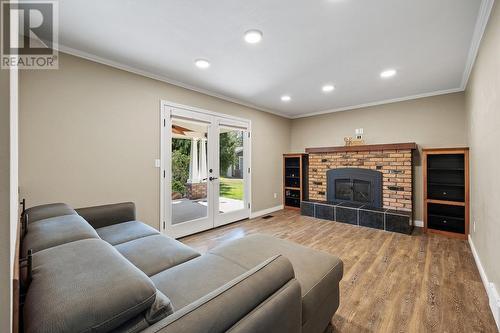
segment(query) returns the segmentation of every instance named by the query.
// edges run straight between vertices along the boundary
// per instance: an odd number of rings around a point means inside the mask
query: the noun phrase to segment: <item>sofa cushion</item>
[[[106,241],[112,245],[116,245],[136,239],[152,235],[159,234],[157,230],[141,222],[137,221],[130,221],[96,229],[97,233],[102,239]]]
[[[157,234],[140,238],[116,245],[115,248],[124,256],[137,267],[149,276],[156,274],[164,270],[199,256],[200,254],[191,248],[174,239],[160,234]]]
[[[95,230],[81,217],[77,215],[64,215],[45,219],[29,225],[28,232],[23,240],[22,252],[21,256],[25,257],[29,249],[33,249],[33,253],[56,246],[75,241],[90,238],[99,238]]]
[[[182,332],[197,333],[236,332],[245,331],[249,326],[240,326],[243,330],[231,329],[236,324],[247,318],[263,305],[273,304],[266,309],[266,317],[284,316],[275,321],[262,318],[262,314],[250,318],[261,322],[255,323],[248,332],[285,332],[295,333],[300,332],[300,310],[301,306],[300,289],[298,282],[294,278],[293,269],[288,259],[280,255],[269,259],[232,279],[220,287],[211,291],[185,306],[176,310],[172,315],[150,327],[146,332]],[[275,312],[277,303],[272,301],[282,297],[287,303],[287,312],[282,305]],[[288,324],[281,325],[285,319]],[[279,323],[275,327],[274,323]]]
[[[54,217],[66,215],[77,215],[76,211],[68,205],[64,203],[52,203],[54,204],[49,204],[36,206],[26,209],[25,214],[28,218],[28,222],[31,223],[41,220]]]
[[[218,288],[247,271],[248,270],[228,260],[215,255],[205,254],[152,276],[151,279],[158,289],[169,297],[176,311]]]
[[[28,290],[24,307],[24,316],[25,332],[107,332],[135,318],[146,311],[154,304],[156,296],[156,288],[150,279],[142,272],[131,264],[110,245],[99,239],[88,239],[65,244],[36,253],[33,257],[33,272],[32,281]]]
[[[303,312],[302,317],[303,325],[322,306],[327,297],[331,297],[337,290],[338,286],[343,274],[343,262],[337,257],[290,242],[266,235],[260,235],[258,234],[249,236],[224,244],[209,251],[209,253],[217,255],[232,261],[248,269],[253,267],[267,258],[279,254],[284,256],[290,260],[294,269],[296,278],[300,283],[302,291]]]

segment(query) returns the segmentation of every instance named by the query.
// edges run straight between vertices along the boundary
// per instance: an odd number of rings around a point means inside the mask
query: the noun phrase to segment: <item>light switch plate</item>
[[[155,159],[155,166],[156,168],[160,168],[161,166],[161,160],[159,159]]]

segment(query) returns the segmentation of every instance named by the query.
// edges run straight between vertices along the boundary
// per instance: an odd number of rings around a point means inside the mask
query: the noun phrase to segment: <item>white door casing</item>
[[[161,119],[160,152],[161,156],[160,171],[160,231],[173,237],[177,238],[250,217],[251,207],[251,121],[244,119],[161,100]],[[172,119],[200,122],[207,125],[208,139],[207,152],[208,168],[213,170],[207,175],[216,178],[211,181],[207,181],[207,216],[184,222],[173,224],[172,217],[172,187],[171,183],[172,175]],[[244,185],[244,201],[242,209],[223,213],[219,212],[219,190],[220,184],[219,151],[219,137],[221,128],[243,131],[243,157],[244,165],[242,174]]]

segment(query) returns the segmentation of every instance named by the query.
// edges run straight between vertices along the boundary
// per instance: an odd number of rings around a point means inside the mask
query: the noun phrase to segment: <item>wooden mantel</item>
[[[376,144],[368,145],[346,146],[329,147],[307,148],[305,150],[306,153],[320,153],[343,152],[351,152],[370,151],[393,150],[408,150],[406,149],[414,150],[418,148],[417,143],[396,143],[392,144]]]

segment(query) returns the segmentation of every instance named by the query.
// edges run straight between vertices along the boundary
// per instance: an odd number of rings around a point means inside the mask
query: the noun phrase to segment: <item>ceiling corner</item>
[[[480,46],[481,41],[485,31],[492,9],[495,0],[482,0],[472,38],[471,45],[469,51],[467,60],[462,79],[461,86],[462,90],[465,90],[477,56]]]

